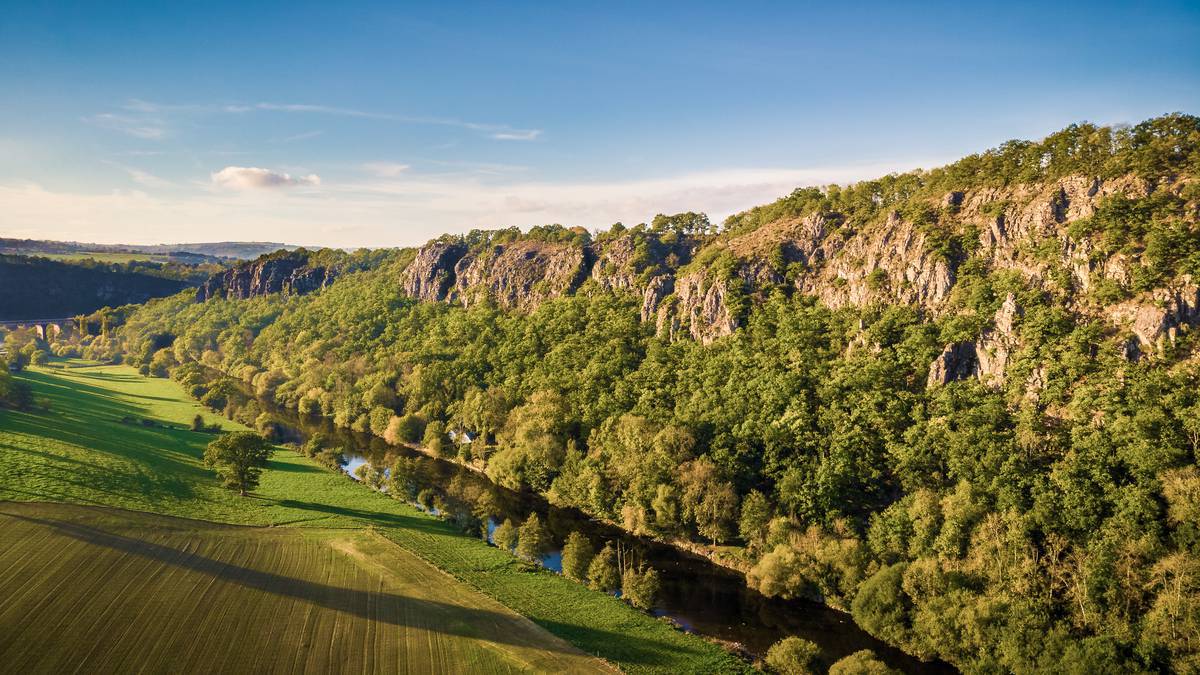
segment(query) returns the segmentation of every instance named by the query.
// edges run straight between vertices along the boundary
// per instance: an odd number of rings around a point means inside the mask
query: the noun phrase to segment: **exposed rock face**
[[[960,342],[946,345],[942,353],[931,363],[927,379],[927,386],[932,387],[946,384],[953,381],[963,380],[975,375],[977,366],[975,343],[969,342]]]
[[[644,322],[658,319],[660,308],[667,297],[674,293],[674,278],[670,275],[659,275],[650,280],[643,293],[643,302],[641,312],[641,319]]]
[[[1072,222],[1094,215],[1102,200],[1114,195],[1140,199],[1155,190],[1180,190],[1180,185],[1155,186],[1131,176],[1110,179],[1070,176],[1050,182],[950,191],[923,204],[908,203],[902,212],[867,213],[862,220],[837,212],[819,212],[757,225],[750,231],[710,238],[637,229],[586,245],[554,243],[530,239],[484,247],[434,242],[421,249],[405,276],[404,289],[411,296],[427,300],[448,300],[469,304],[489,297],[502,307],[529,310],[547,299],[572,293],[584,282],[641,298],[640,318],[671,339],[689,337],[706,344],[735,332],[748,303],[758,302],[775,289],[813,296],[829,308],[901,304],[915,307],[926,317],[936,318],[963,308],[952,300],[962,264],[972,262],[972,273],[1017,272],[1026,285],[1068,298],[1069,311],[1106,315],[1114,326],[1126,328],[1134,336],[1127,351],[1133,356],[1155,351],[1181,331],[1200,322],[1200,299],[1194,282],[1162,289],[1114,307],[1081,306],[1100,282],[1128,287],[1140,263],[1137,253],[1109,253],[1095,242],[1069,233]],[[1005,385],[1012,356],[1021,345],[1019,306],[1010,294],[992,319],[994,324],[972,341],[949,345],[930,368],[931,385],[974,376],[992,387]],[[1034,374],[1027,385],[1036,391],[1040,375]]]
[[[548,299],[565,295],[575,290],[586,278],[591,268],[591,257],[587,249],[566,244],[554,244],[528,240],[493,246],[479,253],[467,253],[456,264],[454,270],[455,297],[466,306],[488,297],[502,307],[529,310]]]
[[[1174,287],[1157,289],[1133,300],[1108,308],[1108,319],[1118,327],[1132,332],[1134,338],[1127,347],[1126,356],[1134,358],[1141,354],[1150,354],[1160,351],[1169,343],[1173,343],[1178,334],[1200,324],[1200,287],[1189,277],[1185,277]]]
[[[425,301],[440,301],[446,298],[455,281],[455,266],[467,251],[466,245],[460,243],[433,242],[419,249],[415,259],[406,270],[403,285],[406,294],[413,298]]]
[[[277,293],[294,294],[305,294],[328,286],[337,276],[337,270],[320,266],[309,266],[309,258],[306,252],[291,252],[284,254],[265,257],[245,263],[211,277],[197,289],[197,300],[202,302],[215,297],[235,299],[244,299]]]
[[[703,274],[693,273],[680,278],[676,282],[676,295],[678,299],[677,313],[693,338],[707,345],[718,338],[730,335],[737,328],[737,322],[730,309],[728,302],[728,290],[724,281],[709,281]],[[660,316],[659,321],[664,322],[664,318]]]
[[[1002,305],[995,314],[992,328],[984,331],[975,347],[977,366],[976,374],[981,381],[992,386],[1001,386],[1005,383],[1007,367],[1011,353],[1019,346],[1019,337],[1015,326],[1021,314],[1014,295],[1009,293]]]
[[[934,309],[947,297],[955,279],[953,267],[945,257],[932,251],[926,236],[900,217],[898,213],[892,212],[883,225],[872,232],[854,235],[838,248],[837,254],[820,274],[804,277],[796,286],[803,292],[816,296],[829,306],[835,308],[850,305],[864,305],[879,301],[917,305]]]

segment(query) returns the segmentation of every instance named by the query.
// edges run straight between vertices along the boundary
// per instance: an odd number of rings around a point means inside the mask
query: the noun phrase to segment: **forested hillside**
[[[144,302],[149,299],[173,294],[192,285],[187,278],[189,266],[144,262],[121,264],[108,264],[86,261],[68,263],[33,257],[0,255],[0,320],[41,319],[61,318],[93,312],[102,308]]]
[[[720,551],[766,594],[810,597],[847,610],[866,630],[921,657],[942,658],[968,671],[1126,672],[1200,669],[1200,356],[1195,335],[1200,314],[1200,118],[1173,114],[1124,129],[1076,125],[1036,142],[1016,141],[941,168],[823,189],[807,188],[713,226],[701,213],[657,217],[651,224],[596,233],[554,226],[443,237],[415,251],[363,252],[342,260],[335,279],[263,287],[264,293],[181,294],[149,303],[129,318],[124,334],[129,360],[149,373],[179,377],[203,401],[253,423],[262,411],[256,402],[239,399],[227,380],[242,380],[265,399],[397,442],[429,440],[508,486],[527,487],[643,534],[737,547]],[[470,430],[482,441],[457,448],[445,439],[446,430]],[[303,261],[285,277],[312,279],[305,267]]]

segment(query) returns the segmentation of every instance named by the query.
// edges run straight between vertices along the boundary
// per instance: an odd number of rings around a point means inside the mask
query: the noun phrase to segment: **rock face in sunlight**
[[[1108,179],[1071,175],[1056,180],[952,191],[866,216],[831,209],[799,216],[784,216],[747,228],[728,228],[720,235],[672,232],[644,227],[599,235],[595,240],[551,240],[516,234],[501,242],[472,243],[445,237],[420,247],[400,283],[407,296],[426,301],[447,301],[468,305],[488,300],[504,308],[531,311],[547,300],[592,286],[641,297],[641,319],[670,339],[690,338],[707,344],[736,332],[751,307],[775,291],[808,295],[830,307],[911,306],[933,320],[960,311],[961,300],[954,297],[964,265],[986,269],[989,275],[1008,274],[1047,292],[1079,297],[1074,310],[1104,319],[1112,328],[1131,332],[1130,357],[1160,351],[1200,320],[1200,303],[1196,283],[1186,276],[1165,286],[1135,293],[1118,303],[1088,296],[1104,286],[1130,287],[1137,264],[1126,250],[1108,251],[1087,228],[1105,203],[1144,200],[1153,194],[1182,200],[1183,180],[1154,186],[1132,174]],[[1011,292],[986,329],[974,336],[970,357],[965,347],[952,345],[931,367],[930,382],[944,382],[970,374],[995,387],[1004,385],[1010,354],[1020,346],[1020,311]]]
[[[415,259],[407,269],[403,284],[406,294],[411,297],[426,301],[440,301],[445,299],[448,293],[454,286],[456,264],[467,251],[467,247],[460,243],[433,242],[419,249]]]
[[[455,298],[465,305],[487,298],[506,308],[533,309],[547,299],[563,296],[576,290],[589,273],[592,263],[591,250],[579,245],[533,241],[519,241],[509,244],[497,245],[467,254],[455,266]]]
[[[313,265],[309,252],[302,250],[271,254],[252,261],[240,264],[233,268],[213,276],[197,289],[197,300],[202,302],[212,298],[245,299],[277,293],[300,295],[327,287],[339,275],[335,268],[323,265]]]

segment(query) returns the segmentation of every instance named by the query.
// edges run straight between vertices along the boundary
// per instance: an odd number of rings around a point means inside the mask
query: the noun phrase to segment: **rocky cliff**
[[[211,277],[197,289],[197,300],[202,302],[212,298],[244,299],[277,293],[292,294],[304,294],[323,288],[333,282],[339,272],[331,266],[313,264],[309,252],[302,250],[272,254],[241,264]]]
[[[1117,138],[1092,127],[1071,127],[1039,143],[1016,142],[938,170],[893,176],[844,188],[800,189],[777,202],[729,218],[723,232],[643,226],[601,234],[593,241],[564,243],[523,237],[485,245],[439,240],[422,247],[400,283],[411,297],[471,304],[487,297],[503,307],[526,310],[588,284],[639,297],[641,319],[667,338],[711,342],[735,333],[755,304],[774,291],[811,296],[832,309],[904,305],[916,309],[927,321],[943,323],[964,316],[975,333],[948,345],[929,370],[930,385],[973,376],[992,386],[1006,386],[1013,357],[1023,345],[1023,311],[1017,294],[983,291],[997,283],[1041,295],[1079,321],[1100,321],[1130,359],[1160,354],[1200,320],[1200,302],[1193,268],[1200,269],[1200,186],[1189,163],[1196,132],[1194,118],[1170,116],[1141,125],[1154,132]],[[1145,162],[1145,146],[1168,138],[1175,146],[1155,149],[1157,165]]]

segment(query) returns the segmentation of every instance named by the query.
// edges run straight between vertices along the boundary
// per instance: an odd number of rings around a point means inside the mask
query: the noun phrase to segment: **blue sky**
[[[596,227],[649,220],[655,213],[705,209],[714,219],[785,194],[797,185],[842,182],[941,163],[1016,138],[1037,138],[1077,120],[1122,124],[1173,111],[1200,113],[1200,3],[872,3],[843,7],[833,3],[430,3],[214,3],[10,3],[0,17],[0,235],[136,243],[233,239],[253,239],[342,246],[410,245],[449,230],[555,222]]]

